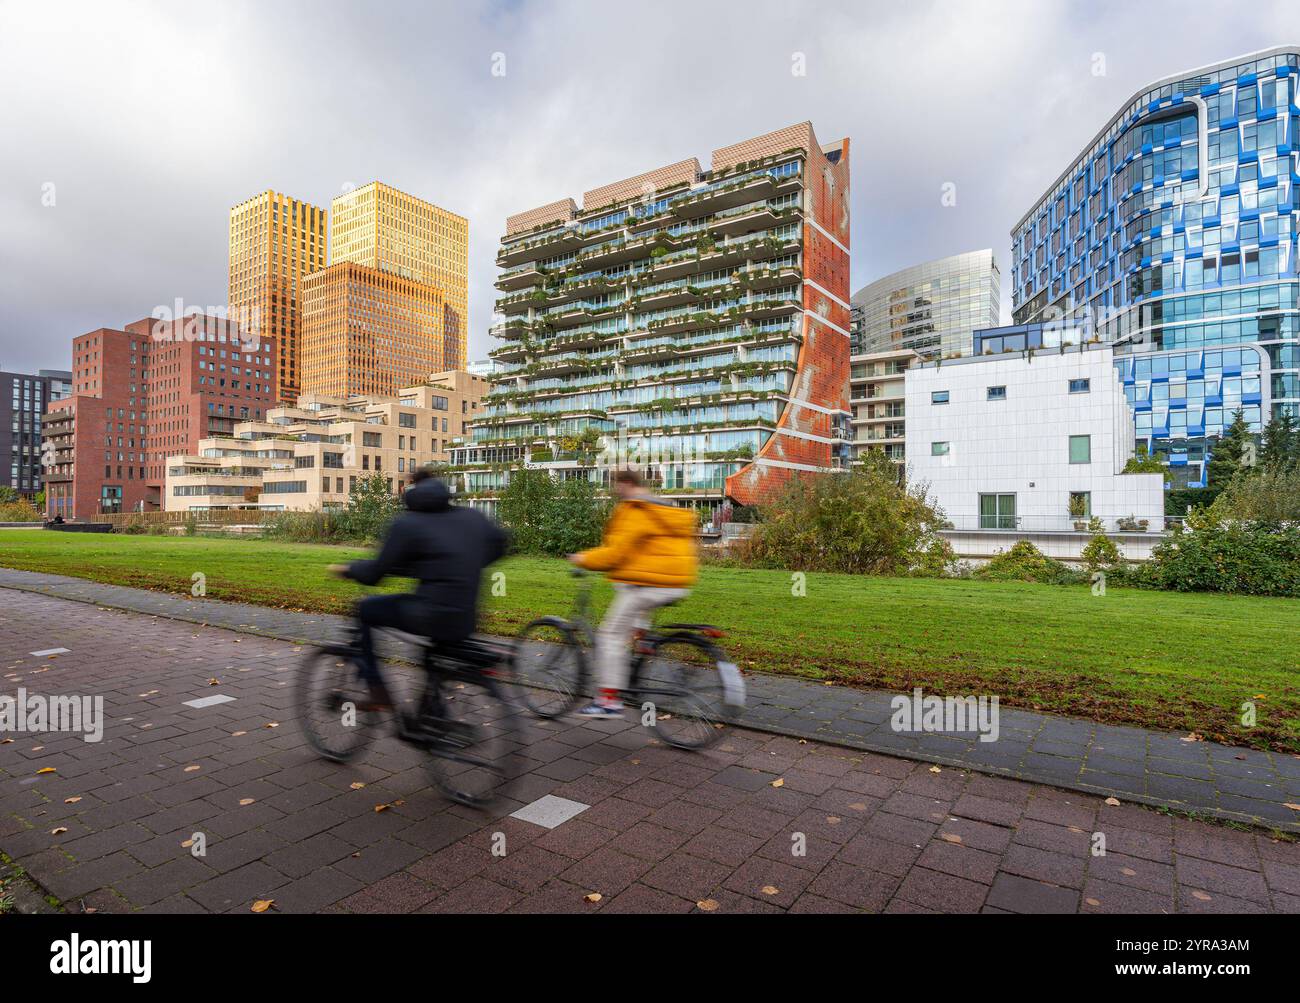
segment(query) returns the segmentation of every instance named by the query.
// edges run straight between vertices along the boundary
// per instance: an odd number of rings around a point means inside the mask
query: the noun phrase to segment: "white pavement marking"
[[[35,657],[42,657],[64,653],[69,653],[71,650],[64,647],[59,647],[38,651],[34,651],[29,654]]]
[[[183,702],[185,706],[197,709],[200,709],[233,701],[237,699],[231,696],[219,694]]]
[[[547,795],[513,812],[511,817],[532,823],[549,829],[553,829],[589,808],[589,805],[552,795]]]

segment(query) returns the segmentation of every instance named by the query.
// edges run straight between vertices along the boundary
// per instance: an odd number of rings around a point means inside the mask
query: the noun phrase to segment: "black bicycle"
[[[734,721],[744,707],[745,685],[737,666],[728,659],[715,642],[724,632],[711,624],[665,623],[656,628],[649,622],[635,633],[629,683],[623,694],[624,702],[640,709],[642,723],[654,727],[668,744],[683,749],[701,749],[714,741],[725,722]],[[535,619],[521,630],[515,640],[512,669],[520,701],[541,718],[554,718],[572,709],[583,695],[591,693],[589,652],[594,649],[594,634],[590,616],[591,577],[578,568],[572,574],[579,580],[573,615],[569,618],[551,616]]]
[[[387,716],[392,718],[396,737],[429,752],[429,769],[434,783],[447,797],[468,806],[483,807],[494,801],[508,777],[507,756],[518,710],[503,683],[513,650],[479,636],[450,644],[423,640],[421,661],[426,681],[415,712],[364,710],[369,703],[368,687],[359,677],[360,637],[355,630],[347,640],[310,649],[300,665],[296,698],[299,720],[311,747],[323,757],[340,763],[353,759],[369,744]]]

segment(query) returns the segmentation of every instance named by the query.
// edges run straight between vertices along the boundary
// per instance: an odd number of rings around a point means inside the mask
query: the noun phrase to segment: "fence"
[[[192,519],[199,525],[261,525],[280,513],[273,510],[254,509],[237,510],[203,510],[134,512],[107,514],[96,516],[93,521],[111,524],[116,532],[130,525],[150,526],[155,525],[174,526],[184,525]]]

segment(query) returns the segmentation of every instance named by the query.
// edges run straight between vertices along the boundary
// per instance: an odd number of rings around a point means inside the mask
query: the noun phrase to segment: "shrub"
[[[43,518],[41,511],[30,502],[16,495],[14,500],[6,502],[0,501],[0,522],[40,522]]]
[[[1123,559],[1122,551],[1114,541],[1103,533],[1095,533],[1092,538],[1084,547],[1081,552],[1081,557],[1085,565],[1090,571],[1105,570],[1109,571],[1119,565]]]
[[[599,496],[595,483],[581,477],[558,481],[546,470],[525,469],[511,470],[509,483],[501,495],[498,506],[498,517],[511,533],[512,550],[519,553],[563,555],[595,545],[599,540],[610,506],[608,500]]]
[[[1072,584],[1082,580],[1084,575],[1059,561],[1048,557],[1027,540],[1019,540],[1008,550],[998,554],[972,573],[973,578],[990,581],[1020,581],[1050,584]]]
[[[1132,572],[1133,583],[1150,587],[1182,591],[1203,591],[1275,596],[1300,597],[1300,528],[1293,525],[1281,527],[1260,522],[1223,519],[1211,513],[1197,511],[1190,515],[1185,526],[1177,527],[1170,536],[1157,545],[1149,562]]]
[[[1279,464],[1254,471],[1250,470],[1239,471],[1210,506],[1210,513],[1221,519],[1263,523],[1269,525],[1300,524],[1300,468],[1288,468]]]
[[[929,501],[924,487],[910,488],[900,483],[894,463],[875,451],[849,473],[811,477],[793,476],[770,505],[764,506],[751,538],[737,550],[744,560],[757,567],[883,575],[937,575],[952,562],[952,551],[938,533],[944,521],[943,514]]]
[[[375,474],[358,481],[346,508],[333,510],[287,511],[276,513],[263,526],[265,537],[295,542],[318,543],[352,542],[373,544],[383,536],[389,524],[402,509],[402,501],[391,493],[383,474]]]

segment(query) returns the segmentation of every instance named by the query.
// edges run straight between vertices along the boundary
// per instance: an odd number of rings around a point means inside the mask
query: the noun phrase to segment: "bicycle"
[[[395,736],[430,753],[428,764],[433,783],[450,799],[475,808],[486,807],[498,796],[507,779],[506,756],[512,719],[519,711],[502,684],[501,666],[510,663],[511,650],[477,636],[453,644],[421,639],[421,664],[426,678],[416,714],[361,709],[368,703],[368,688],[359,678],[360,634],[354,629],[346,641],[327,644],[308,650],[299,669],[296,697],[298,718],[309,744],[322,757],[340,763],[352,760],[370,744],[385,715],[392,713]],[[451,717],[451,703],[461,711],[460,718]]]
[[[644,724],[653,725],[668,744],[681,749],[701,749],[714,742],[723,724],[735,719],[744,707],[745,687],[739,670],[714,642],[725,634],[711,624],[667,623],[657,628],[649,623],[636,631],[628,686],[622,692],[624,702],[642,706]],[[572,617],[545,616],[531,621],[516,636],[511,671],[522,703],[541,718],[554,718],[572,709],[582,695],[590,690],[590,667],[587,652],[595,647],[590,612],[591,579],[582,569],[573,569],[572,574],[579,582]]]

